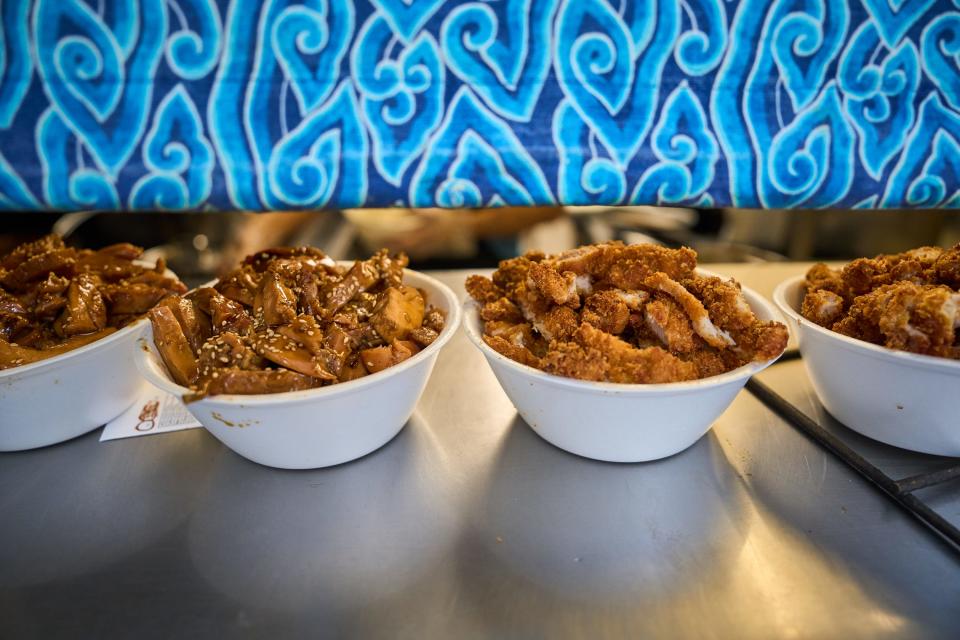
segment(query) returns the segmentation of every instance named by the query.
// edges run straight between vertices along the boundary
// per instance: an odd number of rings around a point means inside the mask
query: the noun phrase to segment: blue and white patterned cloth
[[[222,208],[269,209],[362,205],[477,206],[505,204],[671,204],[781,208],[955,206],[960,196],[960,0],[306,0],[0,0],[0,209]]]

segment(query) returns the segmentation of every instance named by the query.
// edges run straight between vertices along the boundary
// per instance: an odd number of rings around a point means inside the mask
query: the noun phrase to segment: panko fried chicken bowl
[[[894,271],[883,268],[891,255],[853,262],[840,270],[818,265],[806,276],[796,276],[778,285],[773,298],[795,328],[803,360],[817,397],[829,413],[844,425],[865,436],[901,448],[934,455],[960,456],[960,393],[960,362],[957,358],[955,329],[960,325],[960,296],[945,289],[942,282],[922,284],[922,275],[911,276],[905,284],[896,278],[911,268],[903,265]],[[930,273],[930,266],[920,261],[920,268]],[[863,274],[868,268],[871,272],[867,279]]]
[[[145,323],[143,316],[162,297],[186,291],[186,287],[160,262],[151,265],[138,259],[143,250],[128,244],[113,245],[97,251],[67,247],[59,237],[52,235],[21,245],[0,259],[0,451],[20,451],[56,444],[89,432],[116,417],[133,402],[143,383],[129,355]]]
[[[734,282],[696,268],[696,255],[691,249],[671,250],[656,246],[607,243],[551,256],[533,253],[502,263],[491,279],[475,276],[467,281],[468,298],[463,302],[466,334],[486,358],[499,383],[529,426],[549,443],[579,456],[611,462],[643,462],[671,456],[691,446],[702,437],[752,376],[776,360],[785,348],[788,334],[775,308],[758,294]]]
[[[341,464],[367,455],[390,441],[408,421],[426,385],[439,352],[456,331],[460,321],[459,303],[450,288],[381,252],[369,260],[337,264],[318,253],[282,255],[265,266],[248,261],[234,274],[184,296],[174,314],[156,313],[140,340],[136,363],[143,376],[156,387],[186,400],[188,409],[209,432],[237,454],[265,466],[288,469],[311,469]],[[383,321],[396,306],[400,323],[414,321],[416,330]],[[189,301],[201,323],[190,322]],[[418,311],[395,303],[409,304],[412,298],[420,306]],[[431,315],[439,319],[434,331],[427,328]],[[176,336],[186,339],[178,355]],[[329,273],[326,282],[321,266]]]

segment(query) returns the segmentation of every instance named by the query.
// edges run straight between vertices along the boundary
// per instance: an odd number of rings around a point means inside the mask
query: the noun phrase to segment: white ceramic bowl
[[[827,411],[846,426],[866,436],[893,446],[929,454],[960,456],[960,361],[903,352],[851,338],[824,328],[806,319],[799,313],[804,292],[804,276],[796,276],[781,283],[774,292],[774,301],[788,317],[798,336],[800,351],[815,392]]]
[[[275,394],[211,396],[189,404],[188,409],[205,428],[225,445],[243,457],[267,466],[290,469],[322,468],[350,461],[374,451],[392,439],[409,419],[426,384],[440,350],[456,331],[460,321],[460,312],[456,297],[448,287],[436,280],[418,272],[406,270],[403,283],[426,290],[428,303],[446,312],[445,328],[433,343],[412,357],[383,371],[355,380],[316,389]],[[153,343],[152,328],[148,325],[140,339],[135,359],[142,375],[155,387],[179,397],[191,392],[171,380]]]
[[[35,363],[0,371],[0,451],[18,451],[50,445],[74,438],[101,426],[121,413],[134,401],[143,383],[130,356],[138,336],[148,321],[142,319],[106,337],[68,352]]]
[[[750,363],[724,374],[694,381],[656,384],[627,384],[592,382],[556,376],[513,361],[489,347],[481,338],[482,328],[478,305],[469,297],[464,304],[466,334],[485,356],[500,384],[527,424],[544,439],[560,448],[583,457],[612,462],[638,462],[660,459],[680,452],[693,444],[708,431],[715,420],[730,404],[749,378],[775,361]],[[745,286],[743,292],[750,306],[760,319],[783,321],[775,307]]]

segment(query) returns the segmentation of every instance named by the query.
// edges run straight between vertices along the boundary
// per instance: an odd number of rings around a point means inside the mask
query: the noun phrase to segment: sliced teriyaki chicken
[[[66,247],[61,238],[51,235],[20,246],[0,258],[0,339],[8,342],[12,353],[21,347],[28,349],[0,366],[15,366],[61,354],[98,339],[140,318],[161,299],[170,294],[186,292],[186,287],[167,272],[163,259],[150,266],[133,261],[141,257],[143,250],[128,243],[113,245],[96,251]]]
[[[68,287],[66,297],[66,306],[55,324],[55,328],[58,334],[66,337],[95,332],[104,329],[107,325],[107,309],[102,296],[98,290],[96,281],[90,276],[81,273]]]
[[[199,372],[196,358],[182,329],[171,309],[165,306],[159,306],[151,310],[149,314],[153,330],[154,343],[163,361],[175,382],[184,386],[189,386],[196,381]]]
[[[445,326],[445,313],[426,304],[425,293],[402,283],[407,257],[379,251],[369,259],[355,262],[350,268],[342,268],[315,249],[277,247],[252,255],[214,287],[201,288],[182,297],[166,297],[156,313],[162,316],[172,314],[182,327],[183,341],[197,354],[198,372],[191,384],[190,400],[221,393],[252,394],[302,390],[352,380],[374,373],[406,360],[434,342]],[[165,347],[173,365],[185,369],[184,363],[174,359],[177,334],[170,327],[173,337]]]

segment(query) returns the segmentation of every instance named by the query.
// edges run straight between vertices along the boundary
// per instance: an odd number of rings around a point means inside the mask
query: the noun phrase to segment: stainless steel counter
[[[54,447],[0,456],[0,637],[282,637],[327,636],[445,638],[609,637],[866,638],[956,637],[960,628],[960,558],[852,472],[779,419],[745,390],[698,444],[671,459],[632,466],[602,463],[574,457],[542,441],[520,420],[481,356],[461,333],[443,351],[414,417],[395,440],[362,460],[326,470],[295,472],[267,469],[234,455],[201,429],[99,444],[99,431]],[[710,265],[767,294],[783,278],[803,270],[801,265]],[[798,395],[808,394],[802,365],[790,362],[767,374]],[[462,293],[463,272],[439,275]]]

